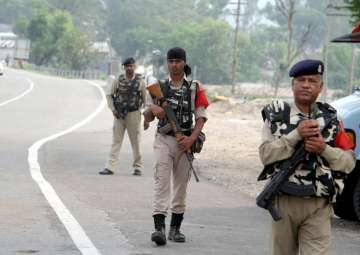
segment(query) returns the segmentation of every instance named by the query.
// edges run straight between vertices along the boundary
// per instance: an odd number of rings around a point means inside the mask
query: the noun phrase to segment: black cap
[[[167,59],[180,59],[186,62],[186,52],[183,48],[179,47],[173,47],[175,48],[171,48],[167,53]],[[188,76],[191,74],[191,70],[190,66],[186,64],[184,68],[185,75]]]
[[[171,48],[167,53],[167,59],[181,59],[185,61],[186,63],[186,52],[183,48],[177,47],[173,47],[175,48]]]
[[[289,72],[289,76],[295,78],[304,75],[313,75],[318,74],[322,75],[324,72],[324,66],[323,62],[319,60],[308,59],[300,61],[293,65]]]
[[[136,64],[135,63],[135,59],[132,57],[128,57],[130,58],[126,58],[123,62],[122,65]]]

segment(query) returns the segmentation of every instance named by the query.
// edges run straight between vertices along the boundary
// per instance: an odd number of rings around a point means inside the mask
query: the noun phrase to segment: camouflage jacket
[[[115,84],[116,85],[112,95],[114,107],[121,118],[125,118],[128,112],[137,111],[141,106],[143,104],[140,86],[143,79],[142,74],[135,74],[134,79],[130,80],[126,79],[125,75],[120,75],[118,79]]]
[[[180,88],[175,89],[171,87],[169,79],[159,81],[160,86],[166,100],[173,110],[177,120],[182,132],[189,133],[193,125],[193,113],[195,105],[195,94],[197,90],[197,83],[184,79],[183,83]],[[158,130],[160,133],[164,133],[164,131],[159,131],[163,129],[166,130],[166,126],[171,124],[166,119],[158,122]]]
[[[326,148],[322,154],[307,153],[303,163],[298,166],[295,172],[289,179],[285,185],[294,185],[301,189],[313,191],[311,193],[305,192],[309,196],[325,197],[334,203],[337,195],[341,193],[344,185],[343,182],[346,172],[350,172],[353,165],[352,163],[347,163],[347,161],[354,162],[353,153],[349,151],[344,151],[339,148],[334,148],[334,144],[335,138],[339,129],[339,122],[336,115],[336,110],[327,104],[317,102],[310,117],[317,120],[326,144]],[[298,125],[302,120],[310,118],[304,115],[295,105],[291,106],[284,102],[280,101],[274,101],[273,103],[265,107],[263,111],[264,125],[262,136],[263,141],[259,148],[261,160],[265,166],[258,179],[263,180],[270,178],[279,170],[279,163],[291,156],[295,149],[295,147],[302,139],[297,130]],[[327,127],[324,129],[325,123]],[[297,194],[302,196],[305,194]]]

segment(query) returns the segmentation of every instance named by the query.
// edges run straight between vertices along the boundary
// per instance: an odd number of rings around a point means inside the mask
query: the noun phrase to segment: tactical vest
[[[113,97],[114,106],[121,118],[125,118],[128,112],[137,111],[140,107],[142,103],[142,99],[140,91],[140,83],[142,79],[142,74],[135,74],[134,79],[130,81],[126,79],[125,75],[120,75],[117,82],[117,86],[114,92]]]
[[[282,192],[286,194],[300,196],[313,196],[329,198],[330,202],[335,202],[336,196],[342,192],[345,174],[338,171],[333,171],[330,167],[326,159],[319,155],[312,153],[307,153],[303,162],[299,165],[294,173],[283,186]],[[291,107],[286,103],[282,101],[284,107],[280,109],[273,103],[267,106],[262,110],[263,119],[269,122],[271,133],[277,138],[287,134],[296,129],[300,122],[309,117],[300,113],[290,117]],[[322,131],[322,135],[326,143],[331,146],[334,146],[335,138],[339,130],[339,123],[336,114],[336,110],[328,104],[317,102],[314,110],[311,115],[311,119],[316,119],[320,123],[319,127]],[[259,176],[257,180],[264,180],[273,177],[279,170],[279,165],[284,161],[280,161],[266,166]],[[324,128],[325,124],[328,127]]]
[[[179,89],[171,89],[168,78],[167,80],[159,81],[159,82],[163,95],[167,102],[172,108],[174,112],[182,132],[186,135],[190,135],[193,122],[193,111],[195,107],[195,101],[194,92],[196,83],[184,81]],[[165,134],[172,134],[172,129],[167,119],[158,122],[158,132]]]

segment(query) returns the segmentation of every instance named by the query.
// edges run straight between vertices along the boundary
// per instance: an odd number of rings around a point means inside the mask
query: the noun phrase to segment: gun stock
[[[149,91],[151,95],[155,97],[156,99],[160,101],[160,102],[164,100],[164,97],[159,84],[157,83],[153,84],[152,84],[148,86],[147,85],[147,90]]]

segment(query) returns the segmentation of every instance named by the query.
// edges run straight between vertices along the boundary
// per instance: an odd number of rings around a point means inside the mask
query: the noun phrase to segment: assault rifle
[[[184,135],[181,131],[181,129],[179,125],[174,112],[170,105],[167,102],[164,97],[159,84],[155,83],[147,87],[147,89],[150,93],[153,96],[159,101],[160,105],[164,110],[171,126],[171,128],[174,133],[175,137],[177,141],[180,141]],[[190,165],[190,170],[193,172],[196,182],[200,182],[197,174],[192,164],[193,156],[189,151],[185,151],[187,152],[184,152],[187,158]]]
[[[306,153],[303,142],[302,142],[297,150],[293,153],[291,157],[283,162],[280,166],[280,170],[267,184],[262,191],[256,198],[256,204],[260,207],[268,210],[272,217],[276,222],[282,218],[278,211],[275,209],[274,204],[275,197],[278,195],[283,185],[288,179],[295,171],[298,165],[304,160]]]

